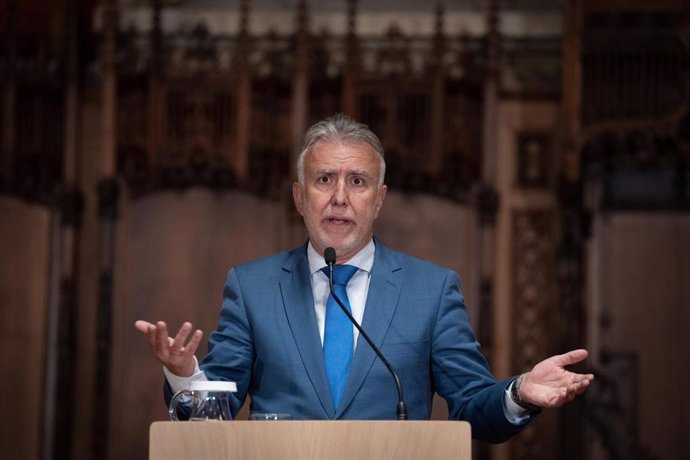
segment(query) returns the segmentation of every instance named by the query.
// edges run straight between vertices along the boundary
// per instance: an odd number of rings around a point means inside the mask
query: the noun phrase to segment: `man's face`
[[[323,254],[326,247],[335,247],[338,263],[346,262],[369,242],[373,235],[373,224],[378,215],[383,203],[387,189],[385,185],[378,187],[380,168],[379,158],[370,146],[364,143],[350,144],[323,141],[313,146],[304,159],[304,184],[293,183],[293,196],[297,210],[303,217],[312,245],[319,254]]]

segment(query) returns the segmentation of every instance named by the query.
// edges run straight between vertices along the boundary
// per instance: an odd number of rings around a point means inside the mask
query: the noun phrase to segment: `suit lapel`
[[[395,312],[399,299],[402,286],[402,280],[400,274],[400,267],[385,247],[375,239],[376,246],[374,263],[372,269],[362,326],[374,343],[380,348]],[[350,403],[363,384],[377,356],[364,338],[360,334],[353,359],[349,380],[344,393],[342,402],[336,414],[336,419]]]
[[[282,268],[286,273],[280,282],[280,288],[288,322],[305,368],[324,410],[329,417],[333,417],[335,411],[332,404],[329,387],[326,375],[322,346],[314,309],[314,302],[310,279],[309,265],[306,255],[306,247],[304,246],[293,252]]]

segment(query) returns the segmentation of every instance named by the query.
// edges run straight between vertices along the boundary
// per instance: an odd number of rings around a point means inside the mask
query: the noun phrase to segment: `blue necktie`
[[[330,293],[327,301],[324,337],[324,351],[326,371],[330,386],[333,403],[335,408],[339,406],[348,377],[353,353],[353,326]],[[351,309],[347,294],[346,287],[353,275],[357,272],[359,268],[349,265],[333,265],[333,288],[337,296],[350,313]],[[327,267],[322,270],[328,277],[329,272]]]

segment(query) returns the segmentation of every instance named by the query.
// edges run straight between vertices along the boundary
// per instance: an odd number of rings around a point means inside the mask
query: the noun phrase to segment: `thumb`
[[[556,364],[563,367],[575,364],[582,361],[588,357],[588,351],[584,349],[576,349],[554,357]]]

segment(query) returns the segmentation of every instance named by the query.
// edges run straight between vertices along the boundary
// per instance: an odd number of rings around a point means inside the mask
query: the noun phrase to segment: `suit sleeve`
[[[217,330],[210,334],[208,342],[208,353],[199,365],[209,380],[219,380],[236,382],[238,390],[232,401],[232,407],[233,417],[238,412],[244,401],[251,382],[253,364],[255,360],[254,339],[252,330],[243,299],[240,278],[236,269],[232,269],[228,274],[223,293],[223,298]]]
[[[432,351],[432,370],[436,391],[447,401],[450,419],[465,420],[471,424],[473,437],[489,442],[502,442],[525,427],[529,420],[519,425],[514,425],[507,420],[504,411],[504,403],[505,391],[512,379],[497,382],[491,372],[472,330],[457,274],[448,272],[440,298],[435,328],[433,332]]]

